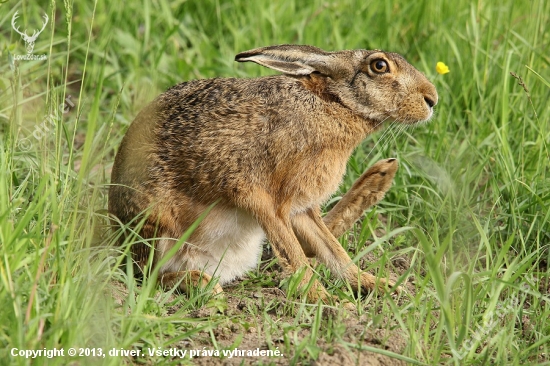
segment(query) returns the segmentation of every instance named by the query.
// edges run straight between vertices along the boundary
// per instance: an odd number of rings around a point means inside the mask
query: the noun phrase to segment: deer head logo
[[[45,28],[47,24],[49,19],[46,13],[43,17],[44,21],[42,28],[38,31],[34,30],[32,36],[27,35],[27,29],[23,32],[19,31],[19,27],[16,27],[15,23],[18,16],[18,11],[16,11],[12,18],[12,22],[11,23],[14,30],[21,35],[25,43],[28,55],[32,53],[35,45],[35,42],[38,36]]]

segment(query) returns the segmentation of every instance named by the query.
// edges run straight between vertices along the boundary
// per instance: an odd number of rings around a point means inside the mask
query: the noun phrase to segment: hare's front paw
[[[322,304],[337,308],[338,309],[344,309],[348,311],[353,312],[357,310],[356,306],[352,303],[346,300],[339,299],[338,296],[330,295],[326,289],[316,280],[309,290],[307,294],[307,299],[309,303],[316,303],[321,302]]]
[[[378,278],[366,272],[361,272],[361,285],[362,289],[369,291],[373,291],[375,288],[382,292],[392,292],[401,293],[404,289],[400,286],[396,286],[394,282],[388,279]]]
[[[312,303],[316,303],[320,301],[325,304],[331,304],[332,300],[332,298],[322,284],[321,284],[316,280],[314,284],[309,290],[307,294],[307,296],[308,302]]]

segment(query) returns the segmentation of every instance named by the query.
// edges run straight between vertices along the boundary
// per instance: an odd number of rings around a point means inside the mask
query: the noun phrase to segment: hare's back
[[[251,79],[222,78],[191,81],[174,86],[158,97],[148,109],[155,109],[154,146],[150,173],[155,180],[162,180],[162,184],[196,197],[204,196],[206,202],[218,195],[237,190],[261,180],[274,171],[281,154],[277,149],[284,149],[287,155],[290,147],[283,147],[283,143],[292,138],[292,134],[303,134],[291,126],[292,122],[280,112],[291,99],[288,95],[295,89],[303,88],[293,79],[282,76]]]

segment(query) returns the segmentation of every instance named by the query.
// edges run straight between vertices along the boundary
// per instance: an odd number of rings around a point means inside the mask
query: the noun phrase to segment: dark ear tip
[[[235,61],[240,62],[245,62],[248,60],[243,60],[246,58],[257,55],[259,53],[254,52],[247,51],[239,53],[235,56]]]

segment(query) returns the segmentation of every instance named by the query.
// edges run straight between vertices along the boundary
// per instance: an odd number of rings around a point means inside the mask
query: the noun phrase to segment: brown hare
[[[376,50],[352,50],[329,52],[307,45],[280,45],[254,49],[236,55],[236,62],[251,61],[283,73],[279,75],[249,79],[219,78],[186,82],[176,85],[163,93],[141,111],[126,133],[114,162],[109,198],[109,212],[124,224],[130,224],[140,213],[147,215],[139,234],[154,246],[154,263],[158,263],[184,233],[211,204],[216,204],[189,238],[159,270],[160,281],[165,288],[178,284],[182,290],[188,291],[187,286],[204,286],[214,277],[220,277],[214,291],[222,291],[220,286],[240,276],[257,265],[265,238],[269,240],[281,266],[290,273],[303,269],[302,287],[310,302],[331,300],[321,283],[314,279],[307,257],[314,257],[350,283],[354,289],[385,288],[394,284],[360,271],[336,239],[354,224],[367,207],[378,202],[389,188],[397,169],[397,159],[380,160],[360,177],[352,188],[326,216],[322,217],[320,207],[338,188],[353,150],[363,139],[387,121],[413,124],[430,119],[438,99],[435,87],[400,55]],[[132,246],[134,259],[143,270],[150,252],[150,246],[140,241]]]

